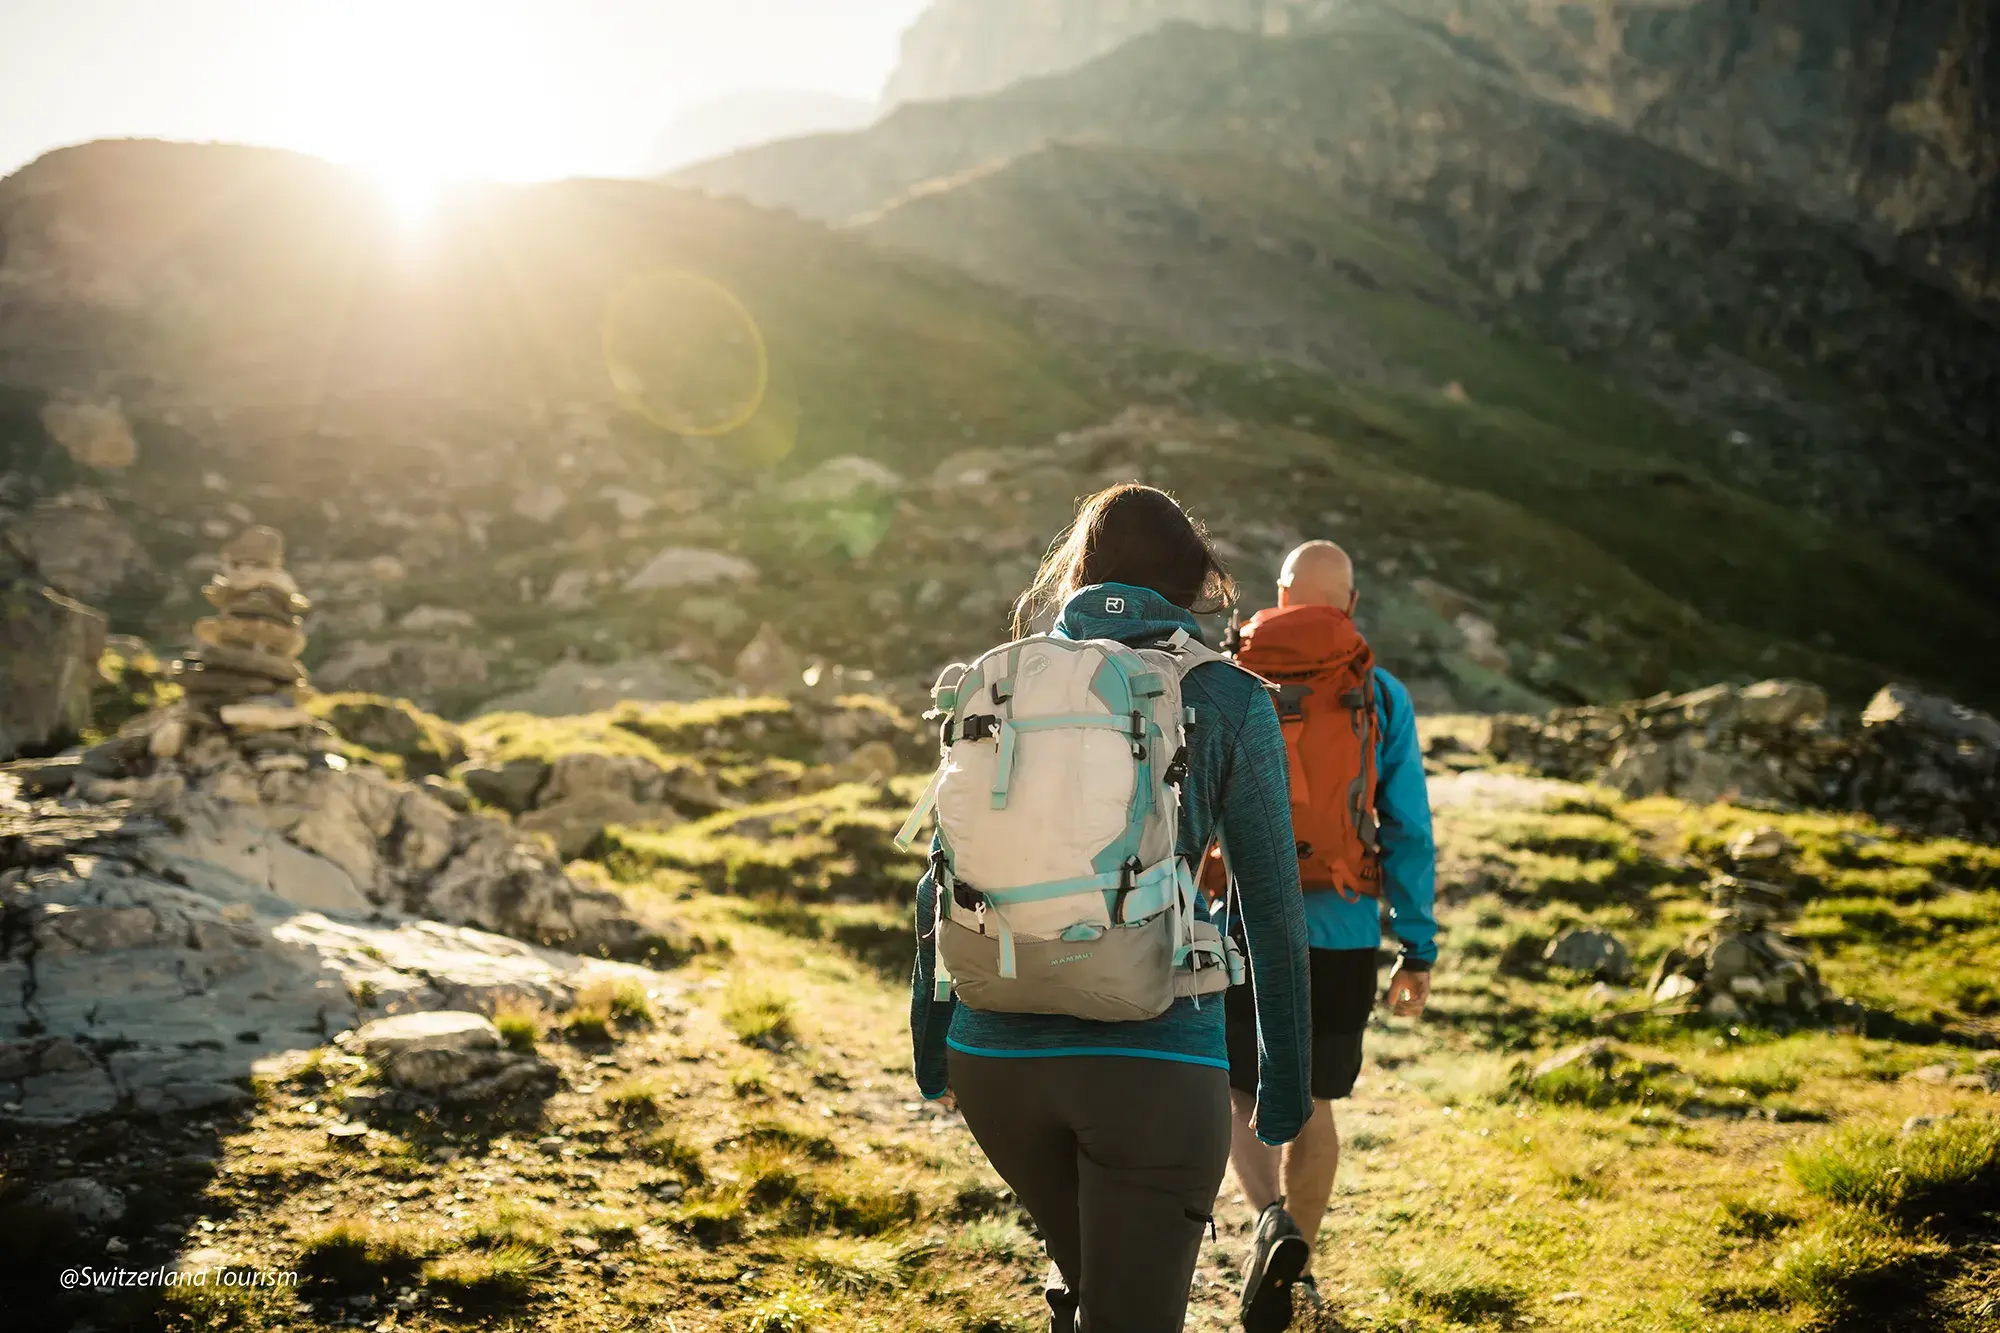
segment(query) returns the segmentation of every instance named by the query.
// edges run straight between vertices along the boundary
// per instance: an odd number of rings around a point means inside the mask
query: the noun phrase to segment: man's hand
[[[931,1104],[940,1107],[948,1113],[956,1113],[958,1108],[955,1094],[948,1090],[939,1097],[934,1099],[929,1099]]]
[[[1399,966],[1393,971],[1389,981],[1386,1002],[1390,1012],[1395,1016],[1417,1018],[1423,1014],[1430,994],[1430,971],[1412,971]]]

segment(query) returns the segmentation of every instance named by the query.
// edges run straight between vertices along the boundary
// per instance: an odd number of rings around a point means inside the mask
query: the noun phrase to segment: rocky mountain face
[[[1163,24],[1182,22],[1263,34],[1297,33],[1351,21],[1357,14],[1380,10],[1430,28],[1536,95],[1584,113],[1898,247],[1905,260],[1977,299],[2000,295],[2000,40],[2000,15],[1981,0],[1926,0],[1891,5],[1862,0],[1259,0],[940,0],[906,34],[901,65],[889,84],[889,101],[975,96],[1024,79],[1071,69]]]
[[[697,168],[689,180],[849,224],[1153,341],[1298,364],[1350,378],[1399,367],[1438,388],[1468,381],[1481,339],[1462,325],[1510,331],[1640,391],[1691,429],[1665,453],[1765,499],[1886,535],[1989,591],[1998,465],[1992,446],[2000,326],[1834,227],[1697,163],[1541,98],[1442,35],[1372,17],[1303,37],[1269,38],[1175,26],[1137,40],[1083,69],[973,100],[906,106],[864,135],[780,145]],[[1412,250],[1472,284],[1412,275]],[[1343,225],[1387,227],[1360,242]],[[1435,326],[1446,311],[1460,317],[1459,334]],[[1383,311],[1385,294],[1400,293],[1404,310]]]

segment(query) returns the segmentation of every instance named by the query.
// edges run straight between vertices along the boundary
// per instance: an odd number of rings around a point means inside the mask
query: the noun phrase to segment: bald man
[[[1358,599],[1352,560],[1337,544],[1314,540],[1287,557],[1279,580],[1277,609],[1261,612],[1244,629],[1239,661],[1279,682],[1288,743],[1293,745],[1294,800],[1307,921],[1313,1021],[1311,1085],[1316,1108],[1300,1135],[1282,1149],[1265,1144],[1254,1130],[1258,1054],[1254,999],[1247,986],[1227,991],[1226,1014],[1234,1127],[1231,1161],[1250,1204],[1259,1211],[1240,1312],[1247,1333],[1274,1333],[1291,1325],[1296,1284],[1312,1289],[1311,1260],[1335,1178],[1340,1150],[1332,1103],[1350,1095],[1361,1065],[1364,1029],[1375,1002],[1382,902],[1387,902],[1401,949],[1388,983],[1387,1005],[1393,1015],[1420,1017],[1428,1000],[1430,968],[1436,956],[1434,911],[1435,851],[1421,753],[1409,694],[1373,657],[1352,618]],[[1331,860],[1305,840],[1319,816],[1300,817],[1304,771],[1297,749],[1309,716],[1331,717],[1335,725],[1352,728],[1354,711],[1373,702],[1374,846],[1360,831],[1342,841],[1346,856]],[[1321,766],[1302,799],[1343,801],[1359,772],[1327,774]],[[1348,742],[1358,771],[1369,751]]]

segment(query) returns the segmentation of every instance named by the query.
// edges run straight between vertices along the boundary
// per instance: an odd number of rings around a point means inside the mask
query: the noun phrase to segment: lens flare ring
[[[751,422],[762,406],[771,380],[768,347],[754,317],[743,301],[717,281],[686,269],[661,269],[633,278],[607,301],[602,337],[604,362],[613,387],[625,403],[658,426],[690,437],[727,436]],[[714,392],[716,378],[724,383],[713,401],[699,402],[699,396]],[[698,378],[694,384],[683,383],[691,370]]]

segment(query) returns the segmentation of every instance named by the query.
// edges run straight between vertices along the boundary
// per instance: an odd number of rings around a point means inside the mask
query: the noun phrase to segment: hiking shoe
[[[1246,1270],[1240,1317],[1246,1333],[1280,1333],[1289,1326],[1293,1311],[1292,1288],[1305,1271],[1311,1251],[1302,1233],[1279,1200],[1265,1209],[1259,1218],[1253,1234],[1252,1252]]]
[[[1044,1281],[1044,1296],[1050,1310],[1049,1333],[1076,1333],[1079,1299],[1076,1293],[1067,1287],[1058,1269],[1051,1263]]]

